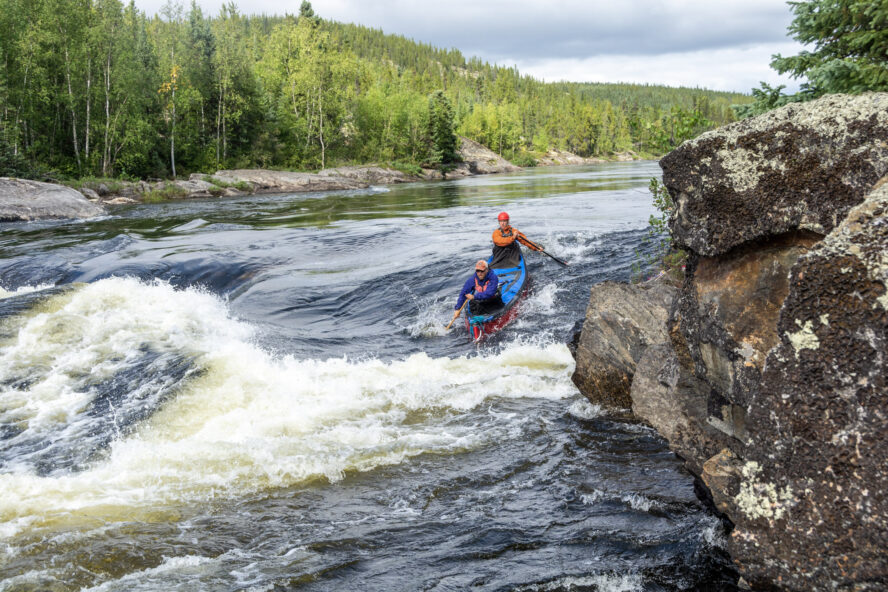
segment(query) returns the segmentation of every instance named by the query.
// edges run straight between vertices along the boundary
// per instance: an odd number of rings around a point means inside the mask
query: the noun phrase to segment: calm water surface
[[[694,495],[692,479],[652,429],[608,417],[578,394],[569,378],[574,364],[567,347],[595,282],[627,279],[637,252],[644,253],[647,219],[653,213],[646,185],[660,171],[655,163],[617,163],[386,187],[350,192],[263,196],[132,206],[95,221],[3,225],[0,232],[0,590],[405,590],[734,590],[736,577],[724,555],[724,527]],[[476,259],[488,255],[496,214],[503,209],[526,235],[572,263],[568,269],[537,253],[527,255],[533,288],[516,323],[479,346],[471,344],[463,328],[444,332],[457,292]]]

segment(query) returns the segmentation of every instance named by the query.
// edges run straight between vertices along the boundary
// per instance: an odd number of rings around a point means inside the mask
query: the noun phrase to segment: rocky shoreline
[[[742,576],[741,585],[758,590],[885,590],[888,572],[888,354],[888,93],[833,95],[808,103],[792,105],[706,133],[683,144],[660,161],[664,182],[677,206],[669,226],[674,242],[689,253],[684,282],[680,287],[594,285],[582,330],[575,340],[576,384],[593,403],[630,409],[636,418],[655,427],[705,487],[717,507],[734,524],[727,548]]]
[[[399,170],[373,166],[348,166],[325,169],[314,173],[253,169],[219,170],[212,174],[194,173],[187,180],[125,181],[86,183],[78,190],[56,184],[0,177],[0,221],[29,221],[42,219],[89,218],[105,213],[103,206],[132,204],[145,201],[239,196],[253,194],[351,190],[364,189],[372,185],[390,184],[520,171],[521,169],[476,142],[462,138],[459,153],[462,161],[444,175],[438,170],[422,169],[421,174],[411,175]]]
[[[104,207],[152,201],[205,198],[234,197],[253,194],[351,190],[364,189],[370,186],[467,177],[477,175],[517,172],[521,169],[484,146],[466,138],[461,138],[459,153],[461,161],[444,174],[434,169],[420,169],[420,174],[409,174],[400,170],[376,166],[346,166],[324,169],[315,173],[252,169],[219,170],[212,174],[194,173],[188,179],[97,182],[84,183],[78,190],[56,184],[0,177],[0,222],[92,217],[105,214]],[[553,150],[539,159],[536,166],[557,166],[602,163],[604,159],[584,158],[568,152]],[[638,159],[632,152],[615,155],[618,162]]]

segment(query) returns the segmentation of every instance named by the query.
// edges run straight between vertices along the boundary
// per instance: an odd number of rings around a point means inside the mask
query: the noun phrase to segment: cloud
[[[781,0],[705,0],[678,0],[655,2],[650,0],[596,1],[563,0],[549,3],[524,0],[478,2],[474,0],[454,0],[436,3],[416,3],[399,0],[388,0],[385,10],[377,3],[359,3],[352,0],[332,0],[315,4],[316,12],[327,18],[371,26],[443,47],[456,47],[466,54],[501,60],[505,58],[526,59],[542,56],[552,58],[580,58],[611,53],[621,55],[647,55],[719,48],[757,43],[786,41],[786,27],[792,18],[789,9]]]
[[[565,80],[579,82],[630,82],[706,88],[714,90],[734,91],[747,93],[763,81],[773,86],[780,84],[787,86],[787,92],[797,92],[800,82],[778,74],[766,66],[775,52],[790,56],[801,50],[801,45],[789,42],[780,44],[757,44],[746,47],[671,53],[648,56],[603,54],[580,59],[544,58],[540,59],[520,60],[507,64],[517,66],[520,72],[548,82]]]
[[[795,89],[799,83],[781,78],[768,67],[772,53],[796,54],[800,47],[788,40],[786,30],[793,16],[784,0],[551,0],[451,0],[447,2],[417,2],[413,0],[313,0],[313,8],[322,18],[364,25],[446,49],[457,48],[467,57],[478,57],[490,63],[518,66],[520,71],[545,80],[564,79],[578,81],[633,81],[747,91],[761,80]],[[248,3],[240,0],[240,11],[253,14],[297,14],[301,0],[252,0]],[[164,0],[135,0],[138,6],[150,14],[157,12]],[[207,14],[217,14],[223,0],[197,0]]]

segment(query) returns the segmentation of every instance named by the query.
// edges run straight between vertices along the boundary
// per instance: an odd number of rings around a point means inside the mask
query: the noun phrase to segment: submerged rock
[[[29,180],[3,177],[0,181],[0,222],[19,221],[29,221],[47,219],[90,218],[102,215],[106,212],[100,207],[92,203],[76,190],[60,185]]]

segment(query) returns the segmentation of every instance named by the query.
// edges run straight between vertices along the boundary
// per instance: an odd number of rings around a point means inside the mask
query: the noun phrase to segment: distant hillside
[[[438,142],[449,133],[458,133],[483,144],[524,166],[534,163],[534,156],[555,148],[586,156],[603,156],[630,151],[643,156],[659,155],[702,131],[733,120],[730,104],[750,101],[746,95],[652,85],[569,83],[544,83],[511,69],[370,28],[321,20],[305,2],[301,16],[244,16],[231,5],[209,18],[194,4],[189,11],[174,3],[153,19],[117,0],[60,3],[49,0],[0,0],[0,156],[0,167],[52,171],[64,176],[119,175],[164,177],[217,168],[251,166],[311,169],[342,163],[392,163],[404,169],[443,164]]]

